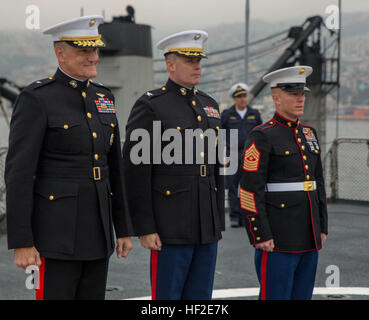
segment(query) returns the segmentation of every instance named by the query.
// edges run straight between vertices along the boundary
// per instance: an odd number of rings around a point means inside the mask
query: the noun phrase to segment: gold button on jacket
[[[185,88],[169,79],[165,85],[166,90],[158,89],[150,90],[149,94],[145,93],[135,102],[126,125],[126,138],[123,148],[124,176],[126,181],[129,206],[135,217],[134,224],[138,234],[144,234],[148,232],[158,232],[163,244],[175,244],[214,243],[221,238],[221,232],[225,229],[224,200],[224,176],[219,175],[220,165],[218,156],[213,163],[209,163],[209,157],[210,151],[217,151],[216,143],[210,138],[206,138],[204,132],[211,133],[215,139],[221,126],[219,107],[216,101],[208,95],[200,90]],[[182,138],[180,152],[168,152],[171,146],[175,145],[172,140],[163,139],[157,146],[157,154],[150,152],[149,156],[153,160],[145,164],[134,164],[130,155],[137,145],[137,141],[131,141],[130,137],[138,128],[153,132],[154,121],[160,121],[162,134],[171,130],[177,137]],[[191,129],[194,137],[191,152],[185,136]],[[176,157],[175,161],[165,163],[164,155]],[[204,149],[195,148],[198,141],[204,145]],[[155,138],[154,133],[151,137]]]
[[[250,243],[254,246],[258,243],[274,239],[274,250],[284,252],[304,252],[320,250],[322,246],[320,233],[328,233],[328,218],[324,178],[320,154],[319,142],[316,130],[297,121],[290,121],[276,112],[271,120],[253,129],[246,139],[241,160],[242,165],[240,183],[240,202],[241,212],[246,218],[246,230]],[[305,187],[308,181],[310,188]]]
[[[18,98],[13,112],[9,135],[10,137],[6,166],[7,199],[8,241],[9,248],[36,247],[42,257],[58,260],[83,260],[106,259],[115,251],[114,232],[119,237],[126,237],[134,234],[124,194],[125,186],[121,178],[123,171],[118,123],[115,112],[114,96],[109,89],[101,84],[74,80],[58,69],[53,77],[36,81],[23,89],[23,93]],[[110,136],[115,133],[114,143],[110,146]],[[93,139],[92,132],[98,135],[98,139]],[[21,230],[18,222],[23,220]],[[110,192],[114,193],[114,197],[110,197]]]

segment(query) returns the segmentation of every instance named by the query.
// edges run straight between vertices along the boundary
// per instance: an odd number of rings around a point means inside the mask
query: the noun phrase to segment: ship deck
[[[319,261],[313,298],[315,300],[339,299],[344,300],[369,300],[369,279],[368,275],[369,257],[368,251],[369,243],[369,204],[341,203],[328,205],[329,215],[329,235],[323,249],[319,254]],[[213,295],[213,299],[256,300],[258,292],[258,283],[253,263],[254,250],[249,244],[246,233],[245,228],[230,228],[227,219],[227,228],[223,235],[223,239],[219,243],[219,247]],[[115,255],[111,257],[108,277],[107,300],[134,299],[150,299],[149,262],[149,251],[140,247],[139,240],[134,237],[134,248],[127,259],[117,259]],[[2,235],[0,239],[0,300],[33,300],[35,296],[34,291],[26,289],[25,282],[29,275],[13,264],[13,252],[7,249],[6,236]],[[327,279],[331,274],[332,270],[339,270],[339,288],[326,288]]]

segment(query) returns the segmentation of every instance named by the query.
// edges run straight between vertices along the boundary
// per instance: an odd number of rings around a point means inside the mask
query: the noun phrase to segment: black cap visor
[[[284,91],[291,92],[296,92],[301,91],[310,92],[310,89],[304,85],[306,84],[304,83],[281,83],[276,86],[275,87],[275,88],[279,88]]]

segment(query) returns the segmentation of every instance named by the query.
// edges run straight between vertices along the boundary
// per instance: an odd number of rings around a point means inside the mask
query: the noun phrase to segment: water
[[[352,120],[344,119],[346,120],[340,119],[338,126],[339,130],[338,134],[338,138],[364,138],[369,139],[369,120]],[[326,135],[327,147],[326,151],[328,151],[330,146],[332,142],[336,137],[336,120],[332,119],[326,119]]]

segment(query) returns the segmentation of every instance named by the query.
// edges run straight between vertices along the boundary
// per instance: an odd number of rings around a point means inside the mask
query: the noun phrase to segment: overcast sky
[[[204,28],[225,23],[239,22],[244,21],[246,0],[62,0],[0,0],[0,31],[9,28],[25,29],[26,9],[28,5],[37,5],[40,10],[40,26],[41,30],[56,23],[79,16],[83,6],[85,15],[101,14],[104,9],[107,22],[111,20],[112,16],[126,14],[125,7],[129,4],[135,8],[136,14],[136,22],[150,25],[158,31],[168,30],[168,33],[189,29]],[[319,14],[326,17],[325,10],[328,5],[337,5],[339,0],[250,0],[252,19],[261,19],[272,21],[292,20],[298,18],[302,20],[308,16]],[[369,11],[369,0],[342,0],[343,12],[356,12]]]

